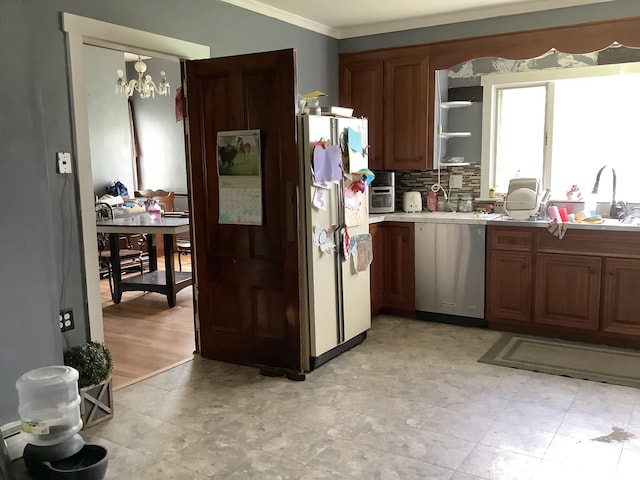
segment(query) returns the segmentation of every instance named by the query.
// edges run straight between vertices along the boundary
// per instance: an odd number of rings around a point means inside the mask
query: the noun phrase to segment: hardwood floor
[[[157,293],[137,292],[124,292],[121,303],[116,306],[111,300],[108,280],[104,278],[101,282],[101,289],[105,343],[112,353],[114,364],[112,377],[115,390],[147,378],[174,366],[192,360],[195,344],[192,286],[178,292],[176,307],[168,308],[166,296]],[[187,271],[191,269],[190,256],[182,256],[183,270]],[[159,258],[159,268],[164,268],[164,261]]]

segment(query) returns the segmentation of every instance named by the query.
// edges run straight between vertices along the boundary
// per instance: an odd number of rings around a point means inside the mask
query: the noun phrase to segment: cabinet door
[[[385,306],[408,311],[415,311],[415,274],[414,223],[387,223],[384,228],[385,276]]]
[[[638,293],[638,285],[640,285],[640,260],[626,259],[605,259],[603,310],[603,330],[607,332],[631,335],[640,335],[640,318],[635,302],[635,297]]]
[[[373,314],[379,311],[384,305],[384,263],[385,259],[384,244],[384,227],[380,224],[373,224],[369,226],[372,238],[373,260],[370,266],[371,296],[371,309]]]
[[[429,168],[427,164],[427,102],[431,83],[428,75],[429,63],[427,54],[414,54],[389,59],[384,62],[384,124],[385,168],[395,170],[423,170]]]
[[[531,300],[532,280],[531,253],[527,252],[491,250],[489,256],[487,264],[487,314],[489,320],[499,319],[511,321],[529,322],[531,318]]]
[[[544,324],[590,330],[597,330],[599,326],[599,318],[601,271],[601,261],[599,257],[553,254],[536,254],[535,322]]]
[[[340,70],[340,78],[339,93],[340,105],[354,108],[354,116],[363,116],[368,118],[369,167],[374,170],[384,168],[383,161],[383,124],[382,113],[383,83],[383,65],[382,60],[374,60],[350,61],[341,61]]]

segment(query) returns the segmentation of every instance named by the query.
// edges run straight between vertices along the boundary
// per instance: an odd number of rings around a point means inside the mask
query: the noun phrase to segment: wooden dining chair
[[[126,241],[126,248],[119,248],[119,254],[122,270],[130,269],[134,264],[136,270],[139,268],[140,273],[144,273],[144,261],[147,253],[140,249],[134,249],[129,236],[120,237],[120,241]],[[109,242],[109,235],[106,233],[98,233],[97,235],[100,270],[106,269],[109,283],[110,291],[113,297],[114,292],[112,276],[112,263],[111,252]],[[113,209],[109,204],[99,202],[95,204],[96,221],[113,219]]]
[[[191,243],[190,232],[184,232],[186,233],[176,234],[176,250],[178,254],[179,271],[182,271],[182,256],[191,255],[192,251]]]
[[[168,212],[173,212],[175,208],[175,192],[171,191],[161,190],[163,189],[156,190],[147,189],[143,190],[135,191],[134,193],[137,198],[153,199],[157,201],[160,205],[163,211]]]

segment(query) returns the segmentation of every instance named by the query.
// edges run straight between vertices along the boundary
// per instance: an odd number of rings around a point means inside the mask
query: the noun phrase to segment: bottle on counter
[[[459,199],[457,195],[451,195],[448,200],[447,202],[448,208],[449,211],[453,212],[457,212],[459,209]]]
[[[473,212],[473,200],[471,196],[469,195],[464,195],[462,196],[461,196],[458,202],[458,211],[461,212],[467,212],[465,213]]]
[[[431,191],[427,193],[427,210],[431,211],[435,211],[439,209],[438,206],[438,197],[436,193],[437,192]]]

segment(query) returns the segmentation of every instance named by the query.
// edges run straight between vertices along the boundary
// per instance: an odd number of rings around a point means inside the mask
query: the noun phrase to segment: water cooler
[[[30,474],[35,480],[102,480],[106,472],[108,460],[108,451],[100,445],[86,444],[79,433],[82,427],[80,412],[80,397],[78,393],[78,372],[69,366],[50,366],[28,371],[16,381],[19,400],[19,411],[22,427],[22,435],[27,443],[23,453],[23,459]]]

